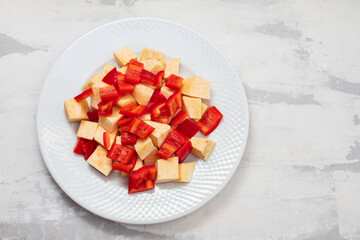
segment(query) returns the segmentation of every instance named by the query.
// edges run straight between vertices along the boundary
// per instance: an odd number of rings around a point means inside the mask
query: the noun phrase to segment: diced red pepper
[[[182,84],[183,78],[175,75],[173,74],[171,74],[167,79],[166,84],[165,82],[165,86],[169,87],[169,88],[177,90],[180,89],[180,88]]]
[[[117,77],[118,73],[116,67],[115,67],[107,73],[103,78],[102,81],[110,85],[112,85],[116,87],[117,83]]]
[[[182,108],[182,101],[181,92],[179,91],[177,91],[170,96],[166,102],[166,108],[169,116],[173,116],[176,112],[178,109]]]
[[[129,183],[128,192],[129,194],[144,191],[149,190],[154,188],[154,182],[156,178],[157,171],[154,165],[148,165],[150,166],[145,166],[133,172],[129,175]]]
[[[114,104],[114,100],[104,100],[106,101],[101,101],[98,105],[98,116],[100,117],[111,116],[112,114],[112,109]]]
[[[133,93],[135,87],[134,86],[134,85],[125,81],[125,75],[118,73],[117,82],[117,88],[118,92],[122,94],[129,93]]]
[[[140,82],[144,83],[148,83],[153,85],[155,81],[155,75],[152,73],[144,69],[142,69],[140,76]]]
[[[98,114],[98,110],[95,110],[87,112],[87,114],[89,121],[96,122],[98,122],[99,119]]]
[[[223,116],[219,110],[214,106],[210,107],[209,107],[202,117],[197,123],[197,124],[200,128],[200,129],[206,136],[216,129],[220,122],[223,117]]]
[[[160,88],[162,86],[162,82],[165,74],[164,71],[160,71],[156,74],[155,79],[155,80],[153,85],[158,88]]]
[[[125,76],[125,81],[126,81],[133,84],[139,84],[141,72],[143,68],[143,63],[136,61],[138,60],[133,59],[129,62]]]
[[[139,106],[135,103],[131,103],[125,106],[120,110],[120,114],[125,115],[123,116],[135,117],[139,117],[145,114],[147,109],[146,106],[143,106],[139,105]]]
[[[89,141],[88,142],[83,144],[82,146],[84,153],[84,159],[87,160],[92,154],[94,152],[96,148],[96,142],[93,140]]]
[[[174,126],[178,126],[180,124],[186,119],[188,118],[188,116],[184,111],[180,109],[178,112],[171,121],[170,124]]]
[[[121,126],[126,126],[131,122],[133,118],[131,117],[126,117],[124,118],[123,118],[118,121],[118,125]]]
[[[137,139],[136,135],[133,134],[125,131],[121,133],[121,144],[124,145],[135,145],[137,141]]]
[[[105,149],[108,149],[110,146],[110,133],[106,131],[103,133],[103,140]]]
[[[163,158],[163,159],[167,159],[173,155],[188,139],[182,133],[175,129],[170,132],[170,133],[161,147],[158,152],[157,155]]]
[[[185,162],[184,161],[190,153],[193,147],[192,148],[192,144],[191,141],[189,141],[185,143],[181,148],[176,151],[176,154],[179,158],[179,163]]]
[[[132,162],[132,158],[137,155],[136,154],[135,150],[119,144],[114,143],[111,147],[110,151],[108,152],[107,157],[118,162],[120,162],[124,164],[128,164]]]
[[[150,114],[152,122],[153,121],[159,122],[161,123],[168,124],[168,119],[169,117],[166,108],[166,101],[156,104],[151,110],[151,114]]]
[[[113,163],[112,169],[114,170],[118,170],[124,172],[128,174],[134,169],[136,162],[137,157],[138,156],[134,155],[127,164],[126,164],[122,162],[118,162],[118,161]]]
[[[161,102],[166,101],[166,97],[158,90],[155,90],[152,95],[147,105],[147,110],[150,112],[153,107],[157,104]]]
[[[86,155],[85,154],[83,150],[83,144],[87,143],[89,140],[82,138],[78,138],[78,139],[75,146],[74,145],[73,151],[74,153],[82,155]]]
[[[156,129],[151,126],[147,124],[143,121],[135,117],[134,117],[130,124],[129,123],[127,131],[143,139],[148,137],[148,136]]]
[[[90,89],[88,89],[84,91],[80,94],[73,98],[77,101],[78,102],[79,102],[91,96],[92,94],[93,96],[93,91],[91,87]]]
[[[200,130],[200,127],[195,123],[189,119],[185,119],[177,128],[177,130],[181,132],[184,135],[190,139],[191,138]]]
[[[106,100],[110,100],[115,99],[118,97],[118,93],[115,87],[116,86],[111,85],[109,86],[103,87],[99,89],[100,97],[102,101]]]

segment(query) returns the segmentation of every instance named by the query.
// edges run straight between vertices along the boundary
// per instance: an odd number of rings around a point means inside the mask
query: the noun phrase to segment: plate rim
[[[210,40],[205,36],[197,31],[183,24],[162,18],[144,17],[134,17],[130,18],[126,18],[113,21],[101,25],[87,32],[77,39],[66,48],[55,61],[46,77],[45,81],[43,83],[39,97],[36,114],[36,125],[37,139],[43,161],[55,182],[68,197],[81,207],[92,213],[105,219],[124,224],[141,225],[147,225],[168,222],[182,217],[198,210],[220,193],[232,178],[242,159],[246,148],[249,132],[250,123],[249,104],[244,85],[241,79],[232,63],[216,44]],[[208,197],[194,207],[184,211],[182,213],[160,219],[136,221],[123,219],[121,220],[108,214],[100,212],[96,209],[92,209],[85,205],[75,196],[65,188],[61,181],[54,172],[49,162],[45,159],[44,148],[41,142],[40,137],[39,115],[41,102],[44,97],[44,89],[49,77],[67,52],[76,44],[85,37],[95,31],[113,24],[117,24],[128,21],[137,21],[140,20],[153,20],[177,25],[199,36],[209,43],[224,59],[236,76],[236,80],[240,86],[241,90],[245,97],[244,101],[245,110],[246,114],[245,119],[244,143],[240,153],[240,157],[236,159],[235,166],[229,173],[224,180],[215,191],[211,193]]]

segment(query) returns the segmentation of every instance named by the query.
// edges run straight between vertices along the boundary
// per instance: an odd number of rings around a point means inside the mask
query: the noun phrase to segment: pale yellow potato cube
[[[185,95],[206,99],[210,99],[210,82],[200,77],[194,76],[188,78],[184,78],[181,88],[181,93]]]
[[[103,77],[102,76],[102,75],[98,73],[96,74],[83,86],[82,90],[84,90],[84,91],[93,87],[91,86],[96,83],[101,82]]]
[[[157,170],[157,176],[155,182],[155,183],[159,183],[170,182],[175,181],[179,179],[178,158],[179,157],[173,157],[166,160],[162,159],[157,160],[155,164],[155,166]]]
[[[78,102],[73,98],[70,99],[64,102],[64,106],[66,115],[68,122],[73,122],[83,120],[87,120],[88,118],[87,113],[89,110],[88,102],[85,100]]]
[[[201,99],[199,98],[197,98],[185,96],[182,97],[183,100],[184,108],[188,116],[193,119],[197,119],[201,118]]]
[[[203,101],[201,104],[201,117],[199,118],[194,118],[194,119],[196,122],[199,121],[207,109],[208,108],[207,103],[206,105]]]
[[[122,97],[116,102],[115,101],[115,105],[121,108],[122,108],[127,105],[131,103],[136,103],[136,101],[132,95],[128,93],[127,93]]]
[[[131,48],[127,45],[120,50],[114,52],[113,54],[118,64],[122,67],[126,65],[130,62],[131,59],[137,59],[137,57],[136,55]]]
[[[148,113],[146,114],[145,114],[138,118],[141,120],[144,121],[151,121],[151,115],[152,114]]]
[[[120,108],[114,106],[112,110],[112,114],[111,116],[103,117],[99,117],[99,125],[101,126],[108,131],[111,132],[116,131],[114,130],[118,129],[118,121],[124,116],[118,112],[120,112]]]
[[[163,85],[160,90],[160,92],[168,99],[174,92],[175,94],[175,90],[169,88],[163,84]]]
[[[94,140],[103,146],[104,146],[103,136],[104,132],[108,132],[103,127],[99,125],[96,131],[94,136]],[[118,132],[118,129],[117,129],[113,132],[109,132],[110,134],[110,145],[108,149],[106,150],[109,150],[114,142]]]
[[[127,66],[122,66],[124,67],[121,67],[118,71],[123,74],[125,74],[127,70]]]
[[[116,136],[115,142],[116,144],[120,144],[121,146],[121,136]]]
[[[141,62],[144,64],[144,69],[156,75],[159,71],[164,70],[164,66],[159,60],[155,59],[149,59],[140,61]]]
[[[153,121],[145,121],[147,124],[155,128],[155,129],[149,136],[154,144],[156,146],[160,148],[161,146],[164,142],[171,130],[171,127],[167,124],[165,124]]]
[[[138,155],[141,159],[143,159],[149,155],[156,147],[153,144],[153,143],[149,137],[148,137],[144,139],[138,138],[137,137],[137,141],[134,147]]]
[[[77,136],[78,138],[82,138],[86,139],[91,140],[93,139],[98,126],[98,124],[97,122],[93,122],[84,120],[82,120],[79,127],[77,132]]]
[[[193,173],[196,163],[197,162],[189,162],[187,163],[183,163],[179,164],[179,179],[175,181],[178,182],[190,182],[190,181],[192,177]]]
[[[98,107],[98,104],[102,101],[100,101],[93,96],[91,96],[90,99],[90,104],[91,108],[96,109],[97,111]]]
[[[109,158],[106,157],[106,156],[108,152],[106,149],[99,145],[88,159],[87,161],[88,163],[99,171],[107,177],[112,170],[112,165],[113,161]]]
[[[157,155],[156,155],[158,151],[158,150],[156,147],[146,158],[145,156],[144,163],[145,166],[150,165],[154,165],[157,160],[162,158],[160,157]]]
[[[101,81],[101,82],[96,83],[92,85],[93,95],[92,97],[99,102],[101,102],[100,92],[100,88],[106,87],[109,86],[109,85]]]
[[[133,170],[131,171],[133,172],[139,169],[144,166],[143,161],[144,160],[142,160],[138,157],[136,161],[136,163]],[[123,177],[124,178],[129,176],[131,174],[128,174],[124,172],[120,172],[121,177]]]
[[[165,65],[165,54],[161,52],[148,48],[143,48],[143,50],[141,54],[140,60],[155,59],[159,60],[159,61],[164,63]]]
[[[168,78],[169,76],[173,74],[178,76],[179,74],[179,69],[180,59],[169,59],[166,63],[165,69],[164,74],[165,72],[164,78]]]
[[[104,76],[114,68],[117,67],[111,64],[105,64],[103,68],[103,76]]]
[[[205,161],[207,160],[209,156],[216,144],[217,143],[209,139],[196,137],[194,137],[190,139],[193,148],[191,152],[194,155],[200,158]]]
[[[155,90],[156,88],[157,90],[157,87],[148,83],[142,83],[143,85],[150,88]]]
[[[139,84],[135,85],[134,91],[132,94],[132,95],[135,99],[139,105],[141,105],[146,106],[148,103],[154,91],[154,89],[148,87],[142,84]]]

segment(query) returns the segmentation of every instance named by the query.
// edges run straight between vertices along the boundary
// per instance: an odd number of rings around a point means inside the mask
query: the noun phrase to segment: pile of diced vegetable
[[[120,68],[106,63],[102,74],[95,74],[83,87],[83,92],[77,96],[64,102],[66,115],[69,122],[81,121],[77,134],[78,140],[74,148],[74,153],[82,155],[89,164],[106,176],[113,170],[119,170],[122,177],[129,177],[128,194],[153,189],[155,183],[174,182],[190,182],[196,162],[184,162],[190,153],[206,161],[214,147],[216,143],[210,139],[193,136],[200,130],[207,137],[219,124],[223,116],[215,106],[209,107],[204,103],[202,99],[210,99],[210,82],[200,77],[194,76],[183,78],[179,76],[180,59],[170,59],[165,62],[165,54],[148,48],[143,48],[139,62],[136,55],[128,45],[113,54]],[[89,96],[91,111],[88,103]]]

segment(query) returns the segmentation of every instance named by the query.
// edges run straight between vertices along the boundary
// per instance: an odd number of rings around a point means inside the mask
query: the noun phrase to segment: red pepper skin
[[[154,182],[156,178],[157,171],[155,167],[155,165],[148,165],[150,166],[145,166],[133,172],[129,175],[129,179],[128,194],[149,190],[154,188]]]
[[[131,93],[133,93],[135,87],[134,86],[134,85],[125,81],[125,75],[124,75],[119,72],[118,71],[117,82],[117,89],[120,94]]]
[[[173,117],[170,123],[170,124],[174,126],[178,126],[180,124],[186,119],[188,118],[188,116],[183,110],[179,110],[177,114]]]
[[[134,169],[136,162],[137,157],[135,154],[130,160],[128,163],[119,162],[119,161],[113,163],[113,165],[112,169],[114,170],[118,170],[124,172],[128,174],[130,174],[133,169]]]
[[[169,158],[188,140],[182,133],[175,129],[173,130],[172,130],[163,144],[159,150],[157,154],[159,156],[163,158],[163,159],[167,159]]]
[[[147,109],[146,106],[138,106],[138,105],[134,103],[131,103],[125,106],[120,110],[120,114],[125,115],[123,116],[135,117],[139,117],[145,114]]]
[[[165,74],[164,71],[160,71],[156,74],[155,79],[155,80],[153,85],[158,88],[160,88],[162,86],[162,82]]]
[[[106,132],[106,130],[103,134],[103,140],[105,149],[108,149],[110,146],[110,136],[109,132]]]
[[[96,142],[93,140],[89,141],[88,142],[83,144],[82,146],[84,153],[84,159],[87,160],[92,154],[94,152],[96,148]]]
[[[83,144],[87,143],[89,140],[82,138],[78,138],[78,139],[75,146],[74,145],[73,151],[74,153],[82,155],[86,155],[85,154],[83,150]]]
[[[143,68],[143,63],[136,61],[138,60],[133,59],[129,62],[125,76],[125,81],[126,81],[133,84],[137,84],[140,82],[140,78],[141,72]]]
[[[89,89],[84,91],[80,94],[73,98],[77,101],[78,102],[79,102],[91,96],[92,94],[93,96],[93,92],[92,88]]]
[[[104,100],[106,101],[101,101],[98,105],[98,115],[99,117],[110,116],[112,115],[112,109],[114,104],[114,100]]]
[[[99,119],[98,114],[98,110],[95,110],[91,111],[87,112],[87,113],[89,120],[90,121],[94,122],[98,122]]]
[[[175,75],[173,74],[171,74],[168,78],[165,84],[165,86],[166,86],[172,89],[176,90],[180,89],[180,88],[182,84],[183,78]]]
[[[190,139],[191,138],[200,130],[200,127],[195,123],[189,119],[185,119],[182,123],[178,125],[177,130],[181,132],[184,135]]]
[[[115,99],[118,97],[118,93],[115,87],[116,86],[111,85],[109,86],[103,87],[99,89],[100,97],[102,101],[106,100],[110,100]]]
[[[118,121],[118,125],[121,127],[122,126],[126,126],[131,122],[133,118],[131,117],[127,117],[123,118]]]
[[[121,144],[124,145],[135,145],[137,141],[137,139],[136,135],[133,134],[125,131],[126,132],[122,132],[121,137]]]
[[[216,129],[223,117],[223,116],[219,110],[214,106],[211,107],[207,109],[207,110],[202,117],[197,123],[204,135],[207,136]]]
[[[148,136],[156,129],[151,126],[147,124],[143,121],[135,117],[133,119],[128,126],[127,131],[143,139],[148,137]]]
[[[161,123],[168,124],[168,119],[169,117],[166,108],[166,101],[162,102],[161,102],[155,105],[151,110],[150,117],[151,115],[151,120],[154,121]]]
[[[112,85],[116,87],[117,83],[117,77],[118,73],[116,67],[115,67],[107,73],[102,80],[104,82],[110,85]]]
[[[173,116],[176,112],[178,109],[182,108],[182,101],[181,92],[179,91],[177,91],[170,96],[166,102],[166,108],[169,116]]]
[[[179,158],[179,163],[185,162],[184,161],[190,153],[193,147],[192,148],[192,144],[191,141],[186,142],[181,148],[179,148],[176,152],[176,154]]]
[[[150,112],[153,107],[157,104],[161,102],[166,101],[166,97],[158,90],[155,90],[152,95],[152,96],[149,101],[147,105],[147,110]]]
[[[142,69],[140,76],[140,82],[144,83],[148,83],[152,85],[154,84],[155,80],[155,75],[152,73],[144,69]]]
[[[136,157],[136,153],[135,150],[121,145],[119,144],[114,143],[111,147],[110,151],[108,152],[107,157],[118,162],[126,165],[131,164],[132,164],[133,157]]]

